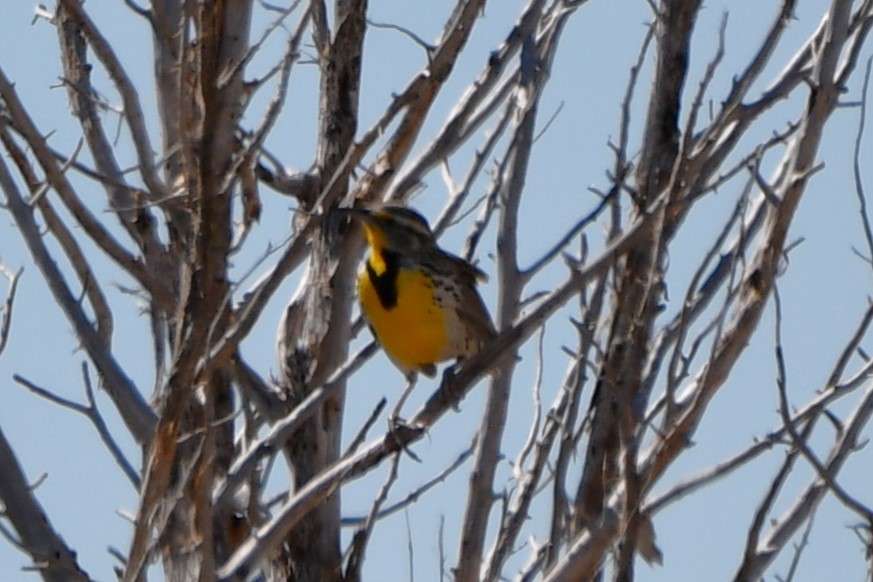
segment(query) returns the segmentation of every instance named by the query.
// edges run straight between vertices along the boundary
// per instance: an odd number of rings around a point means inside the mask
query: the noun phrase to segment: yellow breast
[[[365,267],[361,272],[358,282],[360,300],[365,317],[373,329],[380,344],[395,364],[406,373],[417,371],[446,359],[445,355],[447,339],[446,323],[442,310],[435,300],[433,283],[430,278],[416,270],[400,269],[397,274],[396,285],[396,305],[387,309],[383,305]]]

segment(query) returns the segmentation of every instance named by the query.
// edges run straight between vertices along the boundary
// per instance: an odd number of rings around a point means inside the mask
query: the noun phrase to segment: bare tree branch
[[[35,567],[46,581],[54,581],[90,580],[88,574],[81,569],[76,560],[75,552],[70,549],[52,526],[47,515],[35,497],[5,435],[0,429],[0,473],[4,477],[0,481],[0,499],[5,507],[4,515],[12,524],[18,534],[18,545],[28,553]]]
[[[0,271],[9,283],[9,289],[2,310],[2,317],[0,317],[0,355],[2,355],[8,341],[11,328],[13,306],[19,280],[23,272],[23,267],[14,274],[4,265],[0,261]]]
[[[828,334],[814,358],[793,359],[795,324],[806,334],[819,319],[797,315],[782,298],[821,277],[804,270],[816,237],[790,234],[809,188],[853,181],[866,250],[853,252],[873,266],[873,236],[865,198],[868,94],[873,0],[834,0],[812,11],[788,0],[760,10],[760,27],[749,27],[745,9],[663,0],[626,8],[649,22],[611,48],[612,74],[584,83],[592,38],[576,35],[571,54],[564,32],[578,13],[584,26],[601,26],[601,12],[578,10],[586,0],[528,0],[495,19],[482,0],[428,6],[443,22],[421,23],[416,12],[388,12],[366,0],[196,2],[127,0],[118,13],[130,32],[151,41],[150,55],[131,55],[104,26],[119,26],[100,6],[60,0],[56,9],[35,9],[56,34],[61,94],[71,112],[36,111],[32,81],[19,66],[0,66],[0,207],[10,218],[0,269],[10,285],[0,319],[0,350],[15,367],[13,378],[36,394],[88,418],[139,497],[129,549],[111,551],[110,564],[124,580],[147,580],[152,559],[159,558],[166,580],[289,580],[330,582],[371,577],[391,516],[405,512],[407,577],[423,571],[460,580],[634,580],[640,560],[670,568],[685,548],[657,532],[662,508],[683,512],[690,495],[766,460],[775,467],[753,498],[738,540],[737,578],[802,577],[818,547],[806,542],[831,533],[819,502],[832,493],[838,510],[859,516],[855,528],[869,561],[873,511],[843,468],[851,455],[861,460],[873,410],[868,347],[873,301],[859,307],[853,329]],[[410,381],[382,430],[372,434],[386,413],[375,343],[359,336],[370,314],[355,307],[355,280],[365,243],[379,256],[379,236],[362,237],[343,220],[343,207],[406,204],[419,193],[437,239],[460,245],[462,259],[495,275],[483,292],[502,332],[478,353],[446,367],[439,382]],[[97,406],[87,366],[82,365],[86,399],[77,403],[25,379],[39,376],[17,350],[37,333],[64,339],[64,331],[10,325],[12,309],[21,310],[20,275],[5,267],[28,251],[51,298],[73,330],[71,348],[82,348],[144,458],[142,467],[128,460]],[[778,425],[729,455],[711,456],[703,430],[749,356],[761,354],[762,323],[776,312],[776,392],[762,388],[756,407],[779,396]],[[0,435],[0,534],[48,579],[87,578],[26,484],[10,446]],[[418,274],[414,254],[385,261],[384,287],[404,310],[428,306],[428,288],[408,294]],[[476,413],[455,418],[477,435],[471,448],[436,469],[428,464],[458,443],[448,416],[485,376]],[[842,110],[859,109],[850,171],[824,138]],[[808,375],[828,351],[834,354],[817,393],[805,397],[788,379]],[[263,339],[279,314],[274,373],[263,362]],[[691,475],[672,481],[669,471],[697,444]],[[418,549],[439,512],[438,557]],[[413,61],[379,57],[397,33]],[[590,146],[610,156],[600,178],[590,178]],[[342,519],[341,501],[352,493],[366,514]],[[385,471],[381,488],[349,486],[375,469]],[[532,399],[516,388],[535,363]],[[839,298],[873,294],[853,280]],[[153,70],[132,76],[139,57],[151,59]],[[611,112],[592,108],[602,96],[619,107]],[[811,468],[799,494],[787,488]],[[860,100],[843,96],[863,81]],[[134,312],[147,317],[147,326],[131,325]],[[416,444],[427,436],[443,453]],[[40,130],[47,113],[57,130]],[[551,85],[553,74],[577,80]],[[141,382],[154,383],[150,403]],[[341,527],[358,529],[349,541]]]

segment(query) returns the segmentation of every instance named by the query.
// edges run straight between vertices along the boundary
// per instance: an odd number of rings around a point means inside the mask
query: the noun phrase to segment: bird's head
[[[379,252],[385,250],[401,253],[412,251],[434,246],[435,242],[434,236],[425,218],[417,212],[408,208],[397,206],[386,206],[378,209],[353,208],[345,210],[351,217],[360,221],[364,226],[367,243],[374,251]]]

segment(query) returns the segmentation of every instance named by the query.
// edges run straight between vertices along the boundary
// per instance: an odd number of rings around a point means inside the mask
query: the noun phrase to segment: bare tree
[[[128,547],[115,553],[120,579],[145,580],[150,562],[160,559],[167,580],[357,580],[365,578],[368,546],[386,519],[434,492],[450,473],[467,472],[466,497],[455,500],[461,521],[456,533],[440,532],[440,576],[460,580],[632,580],[639,557],[653,565],[664,558],[656,537],[658,513],[773,450],[782,451],[782,465],[759,495],[736,566],[736,580],[759,580],[781,554],[793,554],[788,578],[795,574],[819,504],[830,495],[852,513],[870,562],[873,500],[843,484],[840,470],[861,448],[873,411],[872,365],[862,346],[873,318],[872,305],[844,335],[831,375],[805,405],[792,400],[783,345],[779,276],[791,270],[789,230],[805,192],[820,170],[823,133],[840,106],[859,110],[853,169],[867,264],[873,264],[873,239],[863,186],[862,147],[870,66],[860,67],[873,17],[873,1],[834,0],[822,10],[818,27],[797,47],[784,40],[798,2],[780,1],[746,62],[725,74],[726,30],[740,24],[722,16],[714,55],[693,53],[695,28],[706,15],[699,0],[650,2],[650,24],[641,30],[637,62],[628,67],[623,101],[602,115],[616,115],[611,167],[585,197],[577,184],[567,188],[584,203],[555,205],[576,218],[569,230],[539,235],[550,247],[526,265],[523,202],[537,195],[525,188],[540,137],[552,121],[540,106],[571,21],[586,18],[583,0],[528,0],[440,125],[437,105],[474,36],[489,25],[483,0],[460,1],[445,10],[442,32],[433,40],[395,22],[371,22],[366,1],[292,2],[282,7],[251,2],[125,1],[152,40],[154,78],[143,86],[95,21],[101,6],[60,0],[52,11],[37,11],[57,32],[63,89],[81,134],[74,151],[60,151],[19,94],[0,57],[0,183],[6,212],[83,352],[84,405],[40,386],[21,368],[17,384],[88,419],[140,499]],[[356,204],[407,203],[440,173],[447,193],[432,226],[438,235],[468,224],[464,254],[495,274],[497,338],[476,356],[449,368],[404,422],[380,424],[387,402],[380,402],[362,428],[347,421],[347,393],[378,346],[349,349],[362,327],[353,286],[364,243],[333,211]],[[761,384],[779,399],[779,426],[695,477],[678,481],[667,472],[687,450],[753,337],[772,333],[763,316],[775,308],[775,375]],[[87,569],[46,514],[4,434],[0,431],[0,526],[47,580],[88,579]],[[386,28],[404,37],[423,63],[367,125],[361,112],[368,33]],[[113,341],[117,316],[106,290],[118,272],[136,284],[125,296],[146,306],[155,382],[153,393],[123,365]],[[486,395],[473,445],[445,469],[416,456],[415,447],[481,381]],[[317,140],[307,171],[290,170],[281,153],[291,138],[274,130],[295,106],[294,75],[315,64],[319,76]],[[277,326],[264,315],[270,302],[285,304],[278,330],[276,377],[245,356],[244,344],[255,328]],[[292,201],[291,234],[264,252],[256,249],[264,197]],[[387,475],[364,516],[344,519],[340,494],[376,467]],[[709,238],[700,242],[687,281],[675,277],[670,256],[683,232],[704,220]],[[92,370],[142,455],[131,459],[96,406]],[[2,266],[9,285],[0,323],[0,353],[12,335],[19,266]],[[519,448],[507,444],[510,403],[535,411]],[[432,478],[391,500],[401,466],[416,465]],[[563,351],[568,369],[558,386],[544,382],[545,350]],[[553,347],[546,322],[564,327],[570,319],[575,345]],[[722,215],[692,213],[718,192],[732,202]],[[792,499],[783,486],[803,468],[813,475]],[[533,387],[517,372],[522,357],[539,363]],[[777,126],[769,113],[791,99],[800,104]],[[278,498],[269,491],[282,465],[289,469]],[[280,290],[292,279],[298,288],[290,299]],[[279,38],[285,47],[280,54],[266,51]],[[693,73],[691,56],[707,65]],[[714,81],[732,79],[723,93]],[[145,112],[153,99],[157,120]]]

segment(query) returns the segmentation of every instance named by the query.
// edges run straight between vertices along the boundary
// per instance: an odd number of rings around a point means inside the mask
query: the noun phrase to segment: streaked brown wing
[[[485,343],[496,335],[495,328],[485,304],[477,290],[477,282],[487,280],[487,275],[482,271],[461,258],[437,248],[433,248],[419,256],[418,260],[425,269],[430,269],[456,281],[461,294],[460,304],[457,309],[458,316],[462,323],[477,340],[480,345]]]
[[[496,336],[496,331],[494,325],[486,307],[481,297],[474,287],[464,287],[462,294],[462,304],[458,312],[458,316],[465,325],[478,339],[481,344],[487,343]]]
[[[462,283],[461,287],[462,293],[462,304],[459,310],[459,317],[481,342],[484,343],[496,336],[496,331],[490,315],[477,289],[477,282],[482,281],[487,281],[488,277],[484,272],[459,257],[445,252],[443,256]]]

